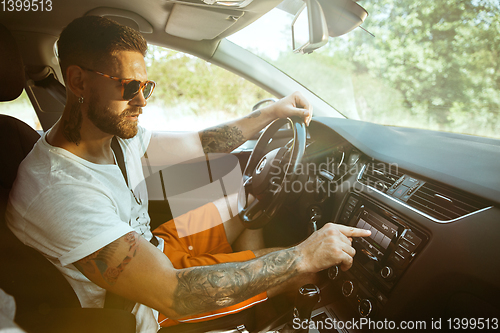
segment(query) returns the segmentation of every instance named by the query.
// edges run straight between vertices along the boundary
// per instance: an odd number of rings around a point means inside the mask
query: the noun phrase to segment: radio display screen
[[[356,227],[372,231],[370,237],[372,242],[383,252],[387,249],[393,237],[397,234],[398,230],[398,226],[390,222],[386,219],[370,210],[365,208],[362,213],[357,223]]]

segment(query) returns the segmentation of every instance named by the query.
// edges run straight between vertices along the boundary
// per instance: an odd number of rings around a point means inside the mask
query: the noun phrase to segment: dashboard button
[[[386,193],[390,195],[392,195],[396,190],[400,184],[404,181],[405,177],[404,175],[399,179],[388,189]]]
[[[368,317],[371,313],[373,309],[373,307],[371,301],[368,299],[362,299],[358,307],[358,310],[361,317]]]
[[[389,279],[392,278],[394,273],[393,272],[392,268],[389,266],[384,266],[380,272],[381,277],[385,279]]]
[[[409,187],[411,187],[419,184],[419,180],[416,179],[411,177],[408,177],[408,178],[404,180],[403,185]]]
[[[347,222],[349,220],[350,216],[349,212],[345,211],[344,212],[340,220],[342,221],[340,222]]]
[[[413,231],[405,230],[407,231],[403,234],[403,238],[404,238],[415,245],[416,246],[417,246],[421,243],[421,239],[412,232]]]
[[[409,250],[405,248],[400,245],[399,245],[396,250],[395,252],[401,256],[402,258],[406,259],[408,258],[410,254]]]
[[[353,197],[351,197],[348,199],[348,203],[354,206],[358,203],[359,200]]]
[[[399,198],[405,194],[405,193],[408,189],[408,187],[404,186],[400,186],[395,192],[393,196],[397,198]]]
[[[405,264],[406,260],[399,255],[395,253],[394,253],[390,256],[390,260],[396,264],[398,266],[403,266]]]
[[[354,290],[354,285],[352,281],[348,280],[344,282],[342,286],[342,294],[346,297],[348,297],[352,295]]]
[[[348,211],[353,211],[356,205],[349,202],[348,202],[346,206]]]
[[[331,266],[328,271],[328,275],[329,279],[333,281],[334,280],[338,277],[339,271],[338,267],[336,266]]]
[[[409,252],[413,252],[416,248],[417,246],[413,243],[409,241],[402,237],[398,243],[399,246],[406,248]]]

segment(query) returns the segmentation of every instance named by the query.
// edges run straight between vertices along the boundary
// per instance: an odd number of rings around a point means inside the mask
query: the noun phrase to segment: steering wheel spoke
[[[288,193],[281,188],[283,181],[293,181],[296,176],[293,172],[301,162],[305,150],[306,136],[306,129],[303,120],[299,118],[276,119],[263,133],[259,139],[251,155],[244,172],[238,198],[238,210],[240,218],[246,227],[252,229],[262,228],[276,213],[285,201],[284,198]],[[276,132],[287,123],[290,124],[293,131],[293,138],[282,147],[269,150],[268,147]],[[254,201],[248,203],[250,194],[256,197]],[[280,169],[278,173],[275,168]]]
[[[246,209],[247,213],[246,214],[249,219],[252,220],[256,218],[261,215],[264,211],[265,206],[262,201],[258,200],[260,199],[255,198],[248,206]]]

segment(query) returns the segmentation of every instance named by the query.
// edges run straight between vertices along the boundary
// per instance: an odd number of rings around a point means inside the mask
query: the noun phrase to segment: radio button
[[[396,250],[395,252],[401,256],[402,258],[407,259],[410,254],[409,250],[408,249],[403,247],[400,245],[399,245]]]
[[[401,238],[398,243],[398,244],[400,247],[404,247],[406,249],[410,252],[412,252],[416,249],[417,245],[416,245],[410,241],[406,240],[405,238]]]
[[[360,219],[357,224],[356,227],[362,229],[364,229],[364,227],[366,223],[364,220]]]
[[[351,196],[348,200],[348,203],[354,206],[358,203],[358,199],[355,198]]]
[[[391,239],[389,237],[385,236],[384,237],[380,243],[380,244],[383,248],[387,249],[387,248],[389,245],[391,241]]]
[[[421,239],[417,236],[411,231],[407,229],[403,235],[403,238],[408,241],[415,245],[416,248],[421,242]]]
[[[403,266],[406,262],[405,258],[403,258],[399,255],[395,253],[393,253],[390,257],[389,259],[397,265],[399,266]]]

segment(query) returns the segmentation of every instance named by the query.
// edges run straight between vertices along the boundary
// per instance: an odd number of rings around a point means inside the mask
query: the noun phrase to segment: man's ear
[[[84,93],[85,89],[87,75],[83,69],[76,65],[69,65],[66,70],[66,87],[70,89],[73,94],[78,98],[80,97],[84,97]]]

